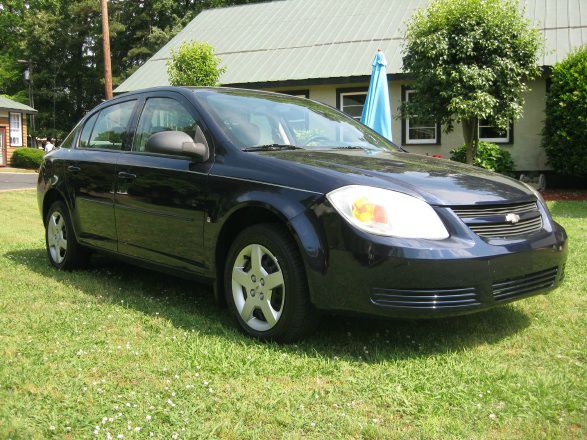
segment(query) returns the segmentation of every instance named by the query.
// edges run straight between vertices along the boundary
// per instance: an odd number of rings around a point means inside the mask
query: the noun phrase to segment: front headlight
[[[427,203],[419,199],[399,192],[374,187],[350,185],[337,189],[327,194],[327,198],[337,211],[352,225],[364,231],[377,235],[438,240],[446,239],[450,236],[444,225],[432,207]]]

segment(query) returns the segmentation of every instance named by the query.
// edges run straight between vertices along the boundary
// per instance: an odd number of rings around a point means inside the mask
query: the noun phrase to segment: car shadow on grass
[[[494,344],[521,331],[530,324],[530,318],[516,306],[503,306],[485,312],[447,319],[421,320],[398,320],[324,315],[317,332],[306,340],[293,345],[265,344],[276,351],[315,357],[336,358],[356,362],[370,363],[434,355],[442,353],[464,351],[480,345]],[[178,328],[221,337],[232,343],[252,345],[262,344],[239,332],[226,310],[215,305],[211,287],[179,278],[140,268],[104,256],[94,255],[88,269],[71,272],[58,271],[49,266],[44,248],[37,248],[8,252],[4,256],[14,262],[23,265],[40,275],[72,287],[101,301],[124,305],[146,315],[170,320]]]

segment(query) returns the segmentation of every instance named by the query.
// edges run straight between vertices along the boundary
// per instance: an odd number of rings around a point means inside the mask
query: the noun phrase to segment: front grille
[[[525,203],[510,205],[478,206],[452,207],[453,212],[458,215],[473,232],[482,237],[495,238],[500,238],[527,235],[541,230],[543,227],[542,217],[538,208],[536,202]],[[517,214],[517,222],[513,223],[507,219],[508,214]]]
[[[455,207],[451,209],[461,218],[469,218],[493,216],[505,215],[508,213],[514,213],[518,214],[526,212],[536,211],[537,207],[536,202],[529,202],[531,203],[526,203],[511,205],[497,205],[485,207],[481,206]]]
[[[521,220],[517,223],[514,224],[507,222],[494,223],[482,225],[469,225],[470,229],[477,234],[484,237],[508,237],[520,235],[524,235],[541,230],[542,228],[542,217],[536,217],[534,218],[525,220]]]
[[[500,281],[493,283],[493,296],[496,301],[501,302],[506,301],[520,297],[529,295],[543,289],[553,287],[556,281],[558,267],[549,269],[519,277]]]
[[[371,292],[371,301],[377,305],[401,309],[450,309],[467,308],[479,306],[480,304],[475,287],[469,287],[467,288],[437,289],[395,289],[373,288]]]

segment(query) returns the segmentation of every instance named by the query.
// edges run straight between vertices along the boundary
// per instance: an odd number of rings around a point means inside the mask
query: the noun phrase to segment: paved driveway
[[[35,188],[37,180],[38,175],[35,173],[20,173],[0,172],[0,191],[18,189]]]

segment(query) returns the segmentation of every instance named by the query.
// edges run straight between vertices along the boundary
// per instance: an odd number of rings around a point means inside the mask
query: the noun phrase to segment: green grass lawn
[[[587,324],[587,202],[550,202],[551,210],[570,235],[570,252],[565,285],[547,296],[539,296],[480,314],[453,319],[422,322],[327,318],[313,338],[293,346],[260,343],[241,335],[223,310],[214,305],[209,288],[95,256],[90,269],[71,273],[57,271],[48,266],[34,192],[0,193],[0,434],[0,438],[118,438],[199,438],[427,438],[585,438],[587,434]]]

